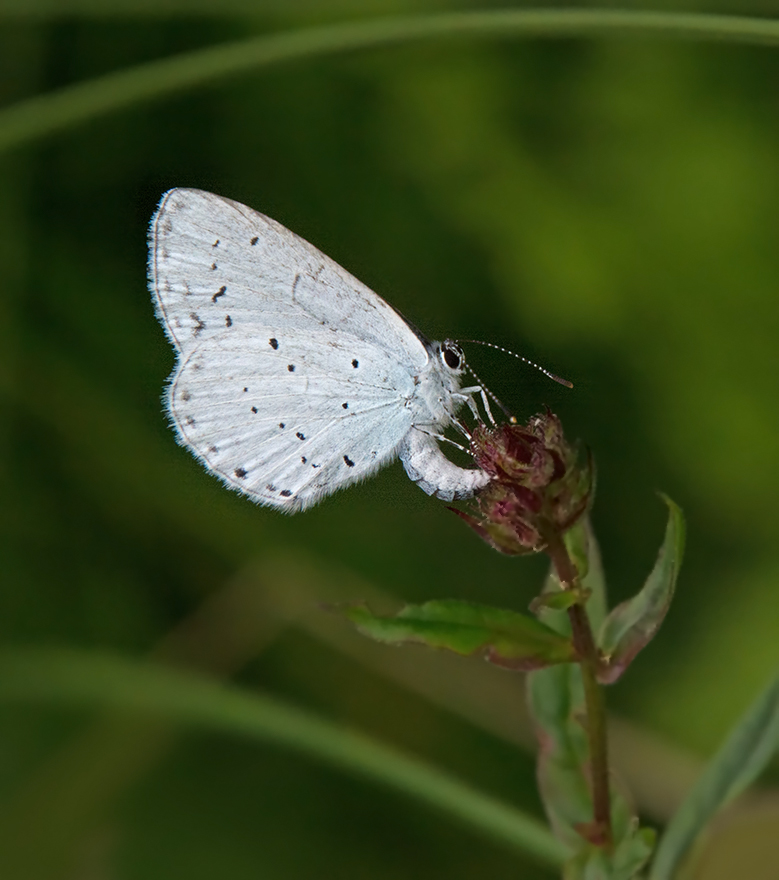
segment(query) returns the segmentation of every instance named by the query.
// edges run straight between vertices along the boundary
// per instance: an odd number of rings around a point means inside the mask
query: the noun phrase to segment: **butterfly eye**
[[[457,371],[461,370],[464,364],[464,356],[462,351],[456,343],[448,340],[441,345],[440,356],[445,365],[451,369]]]

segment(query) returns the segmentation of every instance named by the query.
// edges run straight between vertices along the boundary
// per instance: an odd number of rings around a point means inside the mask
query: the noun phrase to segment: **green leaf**
[[[643,587],[637,595],[614,608],[603,623],[599,635],[598,642],[606,663],[598,674],[599,682],[609,684],[618,680],[635,657],[652,639],[661,625],[671,603],[683,555],[685,530],[683,514],[680,509],[670,498],[661,495],[669,509],[669,517],[664,540],[654,567]]]
[[[655,829],[637,827],[632,833],[628,835],[618,844],[612,857],[612,875],[610,880],[630,880],[646,865],[655,847],[657,836]]]
[[[575,525],[564,533],[563,538],[567,551],[577,570],[581,582],[585,579],[589,571],[589,556],[590,530],[588,526],[588,516],[579,519]],[[590,491],[594,493],[594,488]]]
[[[541,594],[531,605],[531,611],[538,614],[542,621],[557,631],[566,635],[570,633],[569,621],[565,609],[571,606],[565,595],[578,593],[580,597],[586,597],[586,609],[593,629],[597,630],[605,617],[607,604],[605,578],[598,543],[588,517],[584,517],[564,535],[566,548],[575,564],[580,577],[580,591],[563,590],[553,565],[551,566]]]
[[[591,594],[587,602],[586,607],[593,631],[597,631],[605,618],[608,607],[605,578],[599,545],[589,517],[585,517],[576,527],[566,534],[566,543],[573,540],[575,535],[581,531],[583,538],[576,539],[583,542],[586,549],[587,566],[581,582],[582,588]]]
[[[671,880],[695,839],[718,810],[727,802],[738,795],[757,778],[779,748],[779,677],[778,675],[748,710],[708,766],[703,775],[667,827],[660,844],[651,874],[651,880]]]
[[[632,880],[648,861],[654,847],[656,834],[652,829],[634,827],[631,833],[619,843],[611,854],[595,848],[588,848],[567,863],[563,874],[564,880]]]
[[[373,615],[364,605],[352,606],[345,610],[346,616],[366,635],[378,641],[392,644],[415,643],[435,648],[444,648],[465,656],[481,655],[494,664],[514,670],[530,670],[572,661],[574,657],[573,647],[570,641],[531,616],[512,611],[452,600],[441,600],[406,607],[395,616],[389,617]]]
[[[538,775],[539,789],[546,812],[556,836],[574,852],[582,851],[584,841],[578,829],[593,820],[593,808],[591,794],[585,768],[588,762],[589,751],[586,731],[580,721],[584,711],[584,697],[579,665],[570,664],[530,673],[527,678],[528,704],[539,742]]]
[[[537,615],[545,610],[558,611],[564,611],[576,604],[584,604],[591,597],[591,591],[579,587],[574,588],[544,593],[534,599],[530,604],[529,608],[532,613]]]
[[[531,672],[527,678],[528,701],[539,741],[538,776],[540,792],[555,835],[577,855],[566,866],[566,880],[626,880],[634,875],[647,860],[654,844],[654,831],[638,828],[638,819],[627,796],[621,791],[617,780],[611,780],[611,814],[614,848],[612,854],[605,854],[588,842],[593,824],[593,810],[589,772],[589,742],[584,724],[585,702],[581,671],[577,663]]]
[[[443,771],[362,734],[262,694],[220,684],[206,678],[148,662],[125,659],[92,651],[58,650],[7,650],[0,652],[0,703],[29,702],[133,710],[185,724],[277,744],[405,793],[436,808],[493,839],[513,847],[550,866],[559,868],[568,854],[543,825],[512,806],[480,792]]]

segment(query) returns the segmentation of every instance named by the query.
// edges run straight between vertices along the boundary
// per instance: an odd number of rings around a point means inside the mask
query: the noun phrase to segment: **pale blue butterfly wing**
[[[427,432],[447,424],[461,400],[453,398],[459,388],[459,374],[431,355],[431,347],[380,297],[307,242],[269,218],[231,200],[198,190],[174,189],[164,196],[150,228],[150,283],[159,317],[180,357],[166,393],[168,410],[181,442],[226,483],[259,502],[291,512],[311,505],[323,496],[368,475],[401,452],[410,449],[409,438],[426,447],[425,455],[410,454],[422,463],[425,474],[419,483],[430,493],[458,476],[439,478],[438,469],[474,474],[456,467],[444,457]]]

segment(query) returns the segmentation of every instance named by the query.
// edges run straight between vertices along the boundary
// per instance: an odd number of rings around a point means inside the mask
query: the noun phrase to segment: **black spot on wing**
[[[353,368],[355,368],[355,369],[359,367],[359,363],[357,359],[353,359],[351,363]]]
[[[350,468],[355,466],[355,462],[350,459],[347,455],[343,456],[344,461],[349,468],[350,466]]]
[[[211,267],[210,267],[212,271],[216,271],[218,267],[216,263],[212,263]]]
[[[255,246],[258,242],[259,239],[258,236],[254,236],[250,241],[251,246]]]
[[[240,467],[239,467],[234,470],[234,472],[235,476],[242,479],[246,477],[247,476],[247,472],[244,468]]]
[[[292,491],[288,489],[284,489],[286,490],[281,490],[280,495],[284,497],[289,497],[292,495]]]
[[[284,429],[285,427],[285,423],[281,422],[278,426],[280,429]]]
[[[306,439],[304,434],[301,432],[296,432],[296,436],[299,440],[303,441]]]
[[[295,365],[293,364],[289,364],[287,367],[288,371],[290,372],[294,372],[295,370]]]
[[[272,338],[268,340],[270,345],[274,350],[277,350],[279,346],[278,340],[276,338]]]
[[[230,315],[226,315],[225,320],[225,325],[228,329],[229,328],[233,325],[232,319],[231,319]]]
[[[342,402],[342,408],[346,410],[347,408],[348,410],[349,406],[348,402],[344,402],[343,404]]]
[[[251,409],[252,413],[257,414],[258,410],[256,406],[252,406]]]
[[[216,303],[217,299],[225,295],[226,291],[226,287],[224,284],[211,298],[212,303]]]

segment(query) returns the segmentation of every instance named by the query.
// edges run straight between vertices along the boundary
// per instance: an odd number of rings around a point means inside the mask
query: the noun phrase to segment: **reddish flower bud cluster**
[[[492,481],[474,498],[471,514],[455,510],[483,539],[500,552],[513,555],[543,551],[551,535],[560,535],[573,526],[589,507],[593,489],[593,470],[589,458],[584,466],[579,464],[578,450],[565,441],[559,419],[548,411],[531,418],[527,425],[507,424],[495,427],[480,425],[474,430],[470,450],[477,466],[492,476]]]

